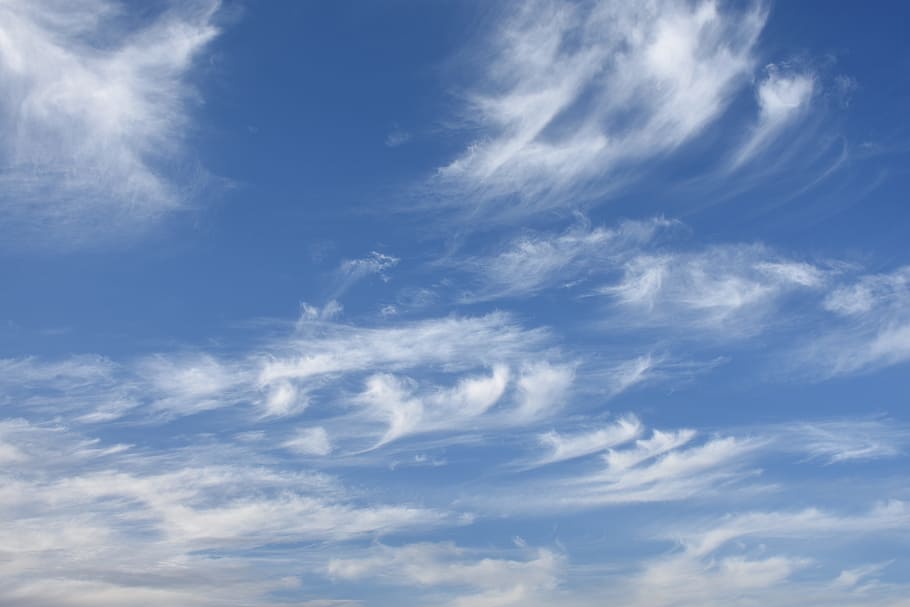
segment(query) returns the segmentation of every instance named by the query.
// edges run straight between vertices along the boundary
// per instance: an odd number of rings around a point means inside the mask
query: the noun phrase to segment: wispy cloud
[[[766,67],[766,75],[756,86],[756,98],[759,110],[758,120],[748,138],[733,157],[732,166],[737,167],[750,160],[772,144],[776,138],[780,137],[788,126],[806,113],[816,86],[814,76],[808,72],[797,72],[772,64]]]
[[[281,545],[309,541],[341,541],[463,522],[465,518],[415,505],[357,504],[358,497],[329,475],[291,470],[255,457],[239,464],[237,448],[224,444],[210,444],[199,451],[190,446],[163,453],[106,447],[63,428],[38,426],[20,420],[0,422],[0,445],[20,452],[15,471],[4,468],[0,493],[0,532],[4,557],[0,563],[0,571],[7,582],[0,591],[0,601],[13,605],[33,605],[48,601],[63,605],[120,604],[124,601],[145,605],[174,601],[182,605],[265,604],[267,594],[281,588],[290,570],[282,564]],[[270,573],[257,572],[244,552],[270,545],[277,555]],[[205,556],[211,550],[227,551],[231,554],[224,559]]]
[[[777,431],[781,439],[794,447],[794,451],[806,453],[811,458],[824,460],[833,463],[853,461],[862,461],[896,457],[902,455],[910,444],[910,431],[901,424],[884,420],[846,420],[788,424]]]
[[[491,607],[522,604],[527,600],[534,600],[541,593],[553,589],[564,566],[564,558],[551,550],[520,548],[524,558],[509,559],[485,557],[477,551],[460,548],[452,544],[429,544],[423,543],[397,547],[377,546],[365,557],[332,559],[327,566],[328,575],[339,580],[352,580],[375,578],[403,586],[435,589],[448,588],[453,597],[432,602],[456,607]]]
[[[573,459],[601,452],[636,439],[643,430],[641,423],[633,415],[622,419],[609,426],[581,433],[567,435],[552,431],[538,436],[540,444],[549,448],[551,452],[533,464],[537,466]]]
[[[332,298],[339,298],[357,282],[371,275],[375,275],[385,281],[389,280],[386,271],[398,265],[400,259],[396,257],[373,250],[368,256],[363,258],[346,260],[341,263],[337,273],[336,284],[333,291]]]
[[[493,198],[508,198],[506,203],[485,208],[495,214],[508,215],[561,205],[591,186],[602,188],[638,163],[659,157],[699,135],[722,114],[736,91],[747,82],[755,63],[754,46],[766,20],[763,8],[752,6],[737,11],[712,2],[686,3],[673,1],[631,4],[610,1],[585,3],[535,2],[504,22],[492,38],[492,62],[487,61],[482,83],[469,94],[470,111],[483,133],[462,155],[439,171],[439,179],[476,205],[487,205]]]
[[[605,431],[571,437],[551,435],[542,441],[546,452],[537,464],[564,462],[603,451],[600,463],[587,462],[570,473],[563,469],[558,476],[549,475],[527,481],[521,485],[506,485],[501,492],[467,500],[494,511],[549,513],[637,503],[679,501],[697,497],[704,499],[724,486],[732,486],[754,474],[754,458],[766,441],[755,438],[737,438],[733,436],[714,436],[696,442],[697,432],[686,429],[668,432],[653,430],[647,438],[631,439],[644,432],[641,427],[627,421]]]
[[[819,289],[827,283],[827,271],[810,263],[786,259],[759,245],[724,245],[693,252],[653,254],[645,253],[634,257],[624,265],[622,279],[599,289],[622,312],[622,323],[683,329],[697,328],[706,331],[722,331],[726,337],[747,336],[760,331],[769,319],[769,314],[779,307],[786,296]]]
[[[621,582],[617,596],[622,597],[624,604],[639,606],[683,606],[726,603],[732,595],[742,602],[793,606],[805,604],[817,605],[896,606],[903,604],[899,598],[906,589],[899,586],[866,587],[867,592],[844,581],[858,581],[863,575],[873,576],[884,568],[880,565],[831,572],[825,548],[835,542],[846,543],[892,533],[907,525],[907,507],[901,502],[892,501],[878,505],[867,512],[853,515],[840,515],[812,508],[799,511],[751,512],[708,521],[701,524],[684,523],[674,525],[663,532],[663,537],[678,542],[682,549],[645,560],[639,573]],[[816,572],[811,576],[795,576],[810,568]]]
[[[60,360],[10,359],[0,360],[0,383],[8,403],[35,413],[55,413],[83,423],[101,423],[125,417],[135,421],[164,423],[171,419],[235,406],[249,418],[263,420],[298,416],[314,403],[332,410],[320,428],[285,440],[285,447],[323,456],[335,447],[349,452],[428,432],[451,434],[468,430],[526,425],[550,416],[568,403],[575,377],[574,365],[554,348],[547,330],[524,328],[508,315],[499,312],[479,317],[450,317],[398,323],[393,326],[357,326],[330,319],[322,312],[306,306],[290,332],[267,343],[252,344],[233,352],[177,351],[118,362],[95,356],[78,356]]]
[[[659,217],[641,221],[625,221],[612,228],[593,227],[584,221],[561,233],[530,233],[513,240],[499,251],[485,257],[474,257],[459,261],[455,266],[473,275],[480,283],[476,289],[464,295],[464,300],[471,301],[523,297],[554,287],[567,286],[584,279],[595,273],[602,273],[619,264],[651,241],[663,230],[671,228],[676,222]]]
[[[705,435],[688,428],[671,430],[647,429],[636,416],[627,415],[608,425],[565,432],[552,431],[538,435],[533,455],[515,461],[512,468],[523,472],[546,466],[539,475],[507,481],[499,492],[465,500],[483,509],[490,508],[493,512],[548,513],[641,503],[714,499],[721,492],[769,490],[771,481],[755,484],[754,479],[762,470],[763,463],[782,455],[803,457],[803,462],[826,465],[863,462],[904,456],[910,437],[906,425],[882,420],[798,421],[771,426],[730,429],[725,434]]]
[[[197,170],[182,175],[174,166],[184,159],[184,140],[190,124],[188,106],[195,93],[187,78],[199,54],[219,32],[213,20],[219,3],[214,0],[200,0],[171,6],[150,23],[139,25],[129,19],[126,6],[107,0],[83,0],[73,3],[11,0],[0,5],[0,126],[5,134],[0,149],[0,184],[4,221],[33,237],[50,227],[56,242],[87,243],[99,238],[117,238],[187,204],[201,176]]]
[[[799,361],[827,377],[846,375],[899,364],[910,360],[910,268],[902,267],[890,273],[861,276],[855,283],[838,287],[829,293],[822,305],[832,316],[821,335],[800,349],[797,354]]]

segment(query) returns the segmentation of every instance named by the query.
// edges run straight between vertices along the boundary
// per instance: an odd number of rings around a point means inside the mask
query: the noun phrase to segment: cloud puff
[[[174,5],[147,24],[139,25],[129,18],[128,8],[109,0],[80,0],[72,3],[10,0],[0,5],[0,127],[5,135],[0,146],[0,184],[3,219],[32,234],[51,227],[57,241],[81,243],[100,237],[117,237],[124,230],[135,230],[184,205],[200,176],[175,169],[183,161],[183,144],[189,125],[188,103],[195,94],[186,79],[198,55],[219,32],[212,19],[218,7],[217,0],[198,0]]]

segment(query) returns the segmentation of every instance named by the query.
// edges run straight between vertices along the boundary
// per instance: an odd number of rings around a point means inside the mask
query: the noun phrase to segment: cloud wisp
[[[360,537],[388,536],[397,532],[466,522],[464,518],[416,505],[363,503],[363,494],[350,491],[335,478],[314,471],[292,470],[226,443],[191,444],[160,453],[126,445],[103,446],[66,428],[31,424],[23,420],[0,421],[0,453],[6,454],[0,494],[0,537],[3,541],[0,570],[7,581],[0,590],[2,603],[21,606],[51,603],[72,606],[133,604],[150,606],[163,603],[200,606],[265,604],[268,594],[284,587],[291,572],[283,561],[282,546],[310,542],[341,542]],[[266,545],[274,551],[270,557],[255,552]],[[261,567],[265,560],[272,562],[267,575]],[[6,467],[13,453],[16,469]]]
[[[185,136],[191,126],[189,106],[196,95],[188,77],[200,54],[220,31],[214,20],[218,1],[201,0],[172,5],[147,25],[133,22],[125,6],[106,0],[83,0],[73,3],[11,0],[0,5],[0,127],[4,134],[0,150],[0,199],[3,221],[34,237],[50,229],[56,241],[83,245],[98,239],[113,239],[142,228],[188,203],[204,177],[199,169],[183,172],[175,167],[185,162]]]
[[[824,331],[798,351],[796,359],[823,377],[834,377],[870,371],[906,362],[910,357],[910,267],[901,267],[890,273],[862,275],[852,284],[845,284],[831,291],[824,300],[823,307],[831,319]]]
[[[468,96],[470,112],[483,134],[459,157],[439,170],[438,181],[495,215],[507,217],[562,205],[566,199],[583,197],[586,189],[602,190],[640,164],[661,157],[703,133],[724,112],[736,92],[747,83],[755,63],[755,44],[765,24],[765,10],[755,5],[738,11],[710,2],[691,3],[668,1],[632,4],[617,2],[585,2],[576,4],[543,1],[527,5],[503,23],[492,38],[493,61],[487,64],[482,81]]]

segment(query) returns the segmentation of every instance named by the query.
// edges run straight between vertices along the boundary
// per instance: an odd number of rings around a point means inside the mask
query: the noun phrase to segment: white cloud
[[[504,361],[521,360],[533,352],[545,347],[548,340],[547,332],[539,329],[525,329],[516,324],[509,315],[499,312],[477,317],[451,317],[399,323],[388,327],[359,327],[338,323],[318,324],[312,333],[305,324],[298,334],[276,342],[263,360],[259,378],[264,385],[277,380],[308,381],[329,374],[364,372],[383,370],[393,372],[421,366],[434,366],[449,372],[492,366]]]
[[[363,416],[384,421],[386,429],[376,446],[381,446],[409,435],[432,432],[456,433],[471,430],[516,427],[533,423],[551,414],[563,406],[574,375],[569,366],[538,362],[522,369],[512,382],[513,372],[504,364],[496,364],[488,375],[463,377],[452,387],[433,386],[429,389],[414,379],[387,374],[374,374],[367,379],[365,389],[356,399],[363,404]]]
[[[338,275],[332,298],[338,298],[355,283],[371,275],[378,275],[384,282],[389,280],[386,271],[398,265],[400,259],[396,257],[373,250],[367,257],[363,258],[343,261],[338,270]]]
[[[180,416],[207,414],[229,407],[239,408],[243,419],[263,424],[304,414],[310,407],[322,408],[324,429],[332,438],[332,452],[347,456],[412,435],[432,433],[450,440],[466,431],[523,426],[537,422],[568,404],[575,369],[550,344],[549,334],[543,329],[525,329],[501,312],[479,317],[449,317],[368,327],[345,324],[307,308],[287,335],[224,353],[189,351],[157,354],[119,363],[99,357],[79,356],[53,362],[28,358],[0,360],[0,387],[5,387],[3,398],[17,407],[58,415],[83,423],[102,423],[125,417],[131,421],[166,423]],[[323,450],[304,440],[314,454]],[[355,386],[362,386],[359,394],[351,393]]]
[[[198,55],[219,32],[212,19],[219,5],[213,0],[201,0],[172,6],[147,25],[124,26],[126,7],[108,0],[81,0],[73,3],[9,0],[0,5],[0,123],[5,134],[0,148],[3,170],[0,174],[4,219],[31,236],[50,225],[57,241],[86,242],[99,236],[118,237],[124,230],[140,228],[187,203],[190,189],[198,186],[199,174],[175,175],[174,158],[182,158],[184,135],[189,127],[188,102],[195,94],[186,79]]]
[[[803,452],[815,459],[821,459],[833,463],[891,458],[901,455],[910,443],[910,432],[901,424],[891,421],[869,420],[846,420],[836,421],[787,424],[779,430],[780,440],[797,451]]]
[[[525,366],[517,380],[517,388],[519,395],[519,400],[516,412],[517,418],[529,421],[539,419],[562,407],[567,401],[575,373],[572,367],[564,365],[555,365],[545,362],[539,362]]]
[[[854,593],[852,586],[862,576],[874,575],[882,566],[864,566],[826,579],[817,573],[829,558],[825,551],[831,541],[842,543],[891,533],[907,525],[907,508],[900,502],[890,502],[878,506],[866,513],[850,516],[839,516],[812,508],[800,511],[753,512],[706,521],[699,525],[684,524],[671,526],[663,535],[667,539],[680,542],[682,550],[645,560],[639,574],[623,581],[618,595],[623,597],[623,604],[638,606],[684,606],[728,604],[732,596],[741,604],[805,605],[900,606],[900,600],[895,601],[906,589],[899,586],[883,587],[883,593]],[[813,576],[795,579],[794,574],[811,567],[816,570]],[[788,552],[774,554],[767,543],[775,540],[774,548]]]
[[[457,265],[475,276],[481,281],[479,287],[465,296],[465,300],[472,301],[531,295],[545,289],[563,285],[585,278],[588,274],[605,272],[651,241],[660,231],[672,227],[676,223],[659,217],[643,221],[624,221],[614,228],[592,227],[585,223],[573,227],[560,234],[528,234],[511,241],[498,253],[485,257],[470,258]]]
[[[538,436],[540,444],[550,449],[550,453],[534,464],[543,465],[573,459],[600,452],[633,440],[641,434],[642,426],[638,419],[633,416],[629,416],[620,419],[610,426],[583,433],[571,435],[562,434],[552,431]]]
[[[468,500],[494,512],[549,513],[636,503],[679,501],[696,498],[707,499],[723,487],[732,488],[755,473],[754,460],[768,441],[760,438],[714,437],[692,445],[697,433],[685,429],[672,432],[654,430],[649,438],[637,440],[629,446],[621,447],[632,439],[620,428],[617,437],[584,436],[566,442],[566,447],[573,451],[561,459],[566,460],[590,450],[600,451],[597,441],[613,440],[616,447],[607,447],[600,466],[576,466],[573,471],[528,480],[521,486],[507,484],[487,496],[480,496]],[[546,462],[554,453],[551,448],[542,461]],[[641,428],[627,428],[629,433],[640,432]]]
[[[324,456],[329,454],[333,450],[327,431],[322,427],[300,429],[294,437],[284,442],[282,446],[289,450],[307,455],[313,455]]]
[[[877,505],[866,513],[848,516],[839,516],[812,508],[794,512],[754,512],[729,516],[719,521],[715,520],[685,532],[673,531],[672,535],[683,543],[689,553],[699,556],[704,556],[716,551],[731,541],[748,537],[797,539],[839,534],[859,535],[886,532],[902,528],[910,522],[910,509],[901,501],[888,501]]]
[[[237,369],[231,369],[207,353],[189,355],[167,356],[160,355],[149,357],[139,362],[138,371],[146,387],[154,398],[153,406],[180,415],[189,414],[204,410],[225,406],[234,402],[237,397],[233,393],[239,389],[244,379]]]
[[[654,430],[650,438],[637,440],[633,448],[621,450],[613,450],[605,455],[605,460],[610,470],[621,471],[634,467],[641,463],[680,447],[690,442],[697,434],[692,430],[685,429],[672,432],[665,432],[658,430]]]
[[[827,271],[807,263],[783,259],[761,246],[739,245],[725,245],[690,253],[642,254],[634,257],[625,265],[621,279],[600,289],[601,293],[608,296],[623,313],[622,323],[685,329],[694,328],[721,333],[727,337],[749,336],[761,330],[786,296],[822,288],[827,280]]]
[[[756,97],[759,109],[758,121],[747,139],[739,150],[733,157],[733,168],[747,162],[770,146],[774,140],[782,136],[784,130],[807,112],[816,85],[814,76],[810,73],[793,73],[776,65],[772,64],[766,67],[766,76],[757,84]]]
[[[378,374],[370,377],[367,381],[366,388],[359,398],[364,404],[367,409],[367,414],[371,416],[377,416],[387,422],[387,429],[379,441],[378,446],[385,444],[417,431],[423,419],[424,408],[423,403],[420,399],[411,397],[412,390],[406,381],[388,374]]]
[[[301,542],[337,542],[467,522],[465,517],[405,503],[386,505],[362,492],[352,493],[334,478],[311,472],[289,470],[283,465],[221,443],[157,452],[128,450],[83,437],[64,428],[38,426],[18,420],[0,422],[0,445],[9,445],[27,457],[0,474],[0,575],[6,581],[0,589],[0,602],[6,605],[62,604],[67,605],[169,604],[211,606],[271,604],[270,593],[287,586],[286,576],[296,569],[288,566],[283,546],[299,546]],[[269,546],[270,556],[254,552],[261,546]]]
[[[475,552],[447,544],[412,544],[399,547],[376,546],[368,556],[356,558],[336,558],[328,561],[327,574],[335,579],[348,580],[375,578],[407,587],[446,587],[458,589],[467,588],[467,592],[462,591],[441,603],[458,607],[488,607],[525,604],[526,600],[536,598],[540,593],[553,589],[564,564],[561,555],[545,549],[533,551],[528,548],[524,559],[481,558]]]
[[[494,33],[492,49],[484,54],[484,82],[469,95],[470,113],[479,124],[482,135],[461,156],[440,170],[439,179],[458,188],[459,196],[482,204],[498,197],[517,197],[491,211],[507,214],[561,205],[586,187],[618,179],[620,170],[667,153],[700,134],[723,113],[734,93],[747,82],[754,64],[753,49],[766,17],[762,9],[754,6],[738,12],[711,2],[690,3],[671,1],[628,3],[607,1],[578,4],[541,1],[526,6]]]
[[[650,355],[643,355],[622,363],[610,370],[610,391],[612,395],[617,395],[631,388],[636,385],[646,382],[653,373],[655,367],[658,362]]]
[[[265,414],[271,416],[286,416],[292,414],[301,412],[304,407],[308,404],[308,400],[292,382],[279,381],[271,385],[264,402]]]
[[[796,353],[801,363],[828,377],[851,374],[903,363],[910,359],[910,268],[902,267],[888,274],[868,275],[860,277],[854,284],[838,287],[829,293],[823,303],[823,307],[834,315],[819,337],[806,345]]]
[[[853,588],[858,586],[860,582],[876,575],[884,570],[890,563],[877,563],[869,565],[843,570],[834,582],[834,585],[846,588]]]

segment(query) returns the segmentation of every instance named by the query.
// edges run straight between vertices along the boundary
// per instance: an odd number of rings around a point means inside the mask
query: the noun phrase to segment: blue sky
[[[672,2],[154,2],[1,0],[0,5],[0,521],[0,604],[14,606],[316,607],[418,605],[457,607],[787,605],[908,606],[910,281],[908,186],[910,59],[904,4]]]

